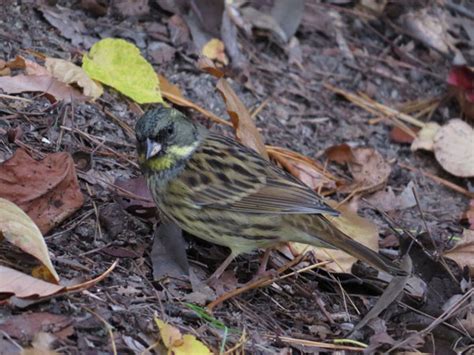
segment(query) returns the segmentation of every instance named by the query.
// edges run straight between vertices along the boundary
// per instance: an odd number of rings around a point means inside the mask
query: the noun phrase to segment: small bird
[[[260,248],[268,248],[283,242],[299,242],[319,247],[338,248],[379,269],[394,275],[406,274],[389,260],[363,245],[355,241],[334,226],[324,215],[338,215],[337,211],[328,206],[314,191],[286,172],[262,157],[256,152],[233,139],[211,132],[175,109],[161,107],[146,112],[138,121],[135,128],[136,132],[138,160],[158,209],[164,217],[189,233],[207,241],[230,248],[231,254],[212,275],[211,280],[217,279],[236,256]]]

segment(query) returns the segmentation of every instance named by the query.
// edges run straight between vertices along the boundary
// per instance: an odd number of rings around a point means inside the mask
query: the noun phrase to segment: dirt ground
[[[329,343],[334,339],[346,339],[349,332],[377,301],[385,284],[367,275],[332,274],[319,270],[276,281],[272,285],[255,289],[226,301],[215,309],[211,321],[187,305],[200,303],[190,295],[194,288],[187,279],[169,278],[154,282],[150,256],[156,219],[136,216],[123,210],[116,192],[103,181],[140,176],[139,170],[128,161],[135,161],[134,140],[110,117],[114,116],[133,127],[138,116],[130,100],[111,89],[106,89],[104,95],[94,103],[53,104],[42,94],[20,94],[34,101],[25,103],[0,96],[0,127],[6,131],[21,126],[23,144],[42,154],[64,151],[77,157],[80,152],[93,152],[89,170],[79,170],[79,182],[86,199],[82,208],[45,236],[55,266],[63,280],[75,281],[89,279],[102,273],[118,258],[119,264],[107,278],[88,290],[26,304],[6,305],[0,308],[0,336],[27,347],[35,333],[31,325],[43,321],[43,330],[55,334],[54,350],[69,354],[112,354],[109,324],[118,354],[139,353],[160,339],[153,320],[154,314],[179,328],[183,334],[193,334],[215,352],[278,353],[282,354],[332,352],[313,343],[308,347],[300,340]],[[267,36],[241,37],[243,52],[249,60],[247,85],[235,75],[231,84],[247,107],[253,110],[268,100],[255,119],[267,144],[284,147],[320,160],[326,148],[343,143],[374,148],[391,164],[392,170],[386,185],[398,194],[412,181],[419,195],[419,206],[389,213],[397,228],[422,236],[432,235],[440,250],[448,248],[450,237],[461,234],[460,217],[468,205],[468,198],[423,175],[418,168],[467,188],[473,188],[466,179],[453,177],[441,168],[431,153],[411,152],[410,145],[393,142],[389,137],[391,126],[385,121],[369,124],[373,116],[324,87],[325,82],[352,92],[364,92],[376,101],[392,107],[414,100],[433,98],[446,92],[446,79],[452,60],[395,31],[384,19],[365,21],[352,6],[307,1],[304,16],[296,34],[302,51],[302,65],[290,64],[283,48]],[[165,28],[171,15],[150,0],[150,13],[137,18],[123,16],[113,12],[97,17],[84,10],[77,1],[57,4],[71,17],[71,28],[82,22],[86,28],[81,37],[72,40],[50,24],[36,5],[18,2],[2,2],[0,16],[0,59],[7,61],[19,54],[31,59],[37,53],[79,63],[88,43],[107,37],[124,38],[137,45],[156,70],[182,89],[184,96],[221,117],[227,117],[224,102],[215,89],[215,78],[200,71],[195,65],[196,57],[179,47],[172,60],[159,62],[152,54],[157,42],[172,43],[166,30],[160,39],[150,34],[150,24],[156,23]],[[397,341],[416,335],[400,348],[447,354],[467,346],[472,340],[468,334],[451,325],[441,324],[425,336],[415,333],[429,326],[443,311],[442,307],[452,296],[461,294],[462,269],[451,264],[455,279],[446,276],[446,271],[413,246],[411,250],[417,272],[426,278],[427,292],[423,300],[408,296],[400,297],[379,316],[351,337],[370,346],[368,352],[388,349]],[[213,271],[227,254],[227,250],[187,236],[188,257],[199,278]],[[250,280],[257,267],[262,251],[237,258],[230,267],[241,283]],[[360,199],[358,212],[379,225],[381,241],[396,239],[386,220],[368,204]],[[350,59],[341,51],[336,34],[326,28],[327,12],[338,13],[343,24],[342,31],[355,57]],[[454,100],[441,104],[431,119],[441,124],[461,113]],[[0,162],[9,159],[18,146],[5,135],[0,137]],[[1,325],[21,315],[26,331],[14,333]],[[394,49],[412,44],[409,63]],[[275,268],[287,261],[275,251],[269,267]],[[343,166],[332,165],[330,169],[341,176],[350,174]],[[213,129],[223,130],[194,112],[187,111]],[[84,132],[104,142],[99,145],[76,131]],[[330,198],[342,200],[348,195],[336,192]],[[103,144],[119,154],[112,155]],[[413,172],[400,165],[415,167]],[[78,131],[63,130],[62,125]],[[357,346],[347,341],[341,345]],[[0,348],[0,354],[10,353]]]

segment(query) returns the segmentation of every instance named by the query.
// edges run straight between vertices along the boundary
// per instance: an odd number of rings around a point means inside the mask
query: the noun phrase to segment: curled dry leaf
[[[241,141],[241,143],[255,150],[264,157],[268,159],[268,155],[266,151],[262,136],[258,131],[254,121],[247,109],[225,78],[220,78],[217,83],[216,87],[222,96],[226,104],[227,111],[230,117],[236,133],[237,138]]]
[[[433,148],[436,159],[445,170],[454,175],[460,177],[474,177],[474,129],[467,123],[459,119],[452,119],[438,130],[434,138]]]
[[[45,234],[73,213],[82,206],[84,199],[79,187],[72,157],[67,153],[58,153],[50,154],[41,161],[33,160],[23,149],[18,149],[12,158],[0,164],[0,196],[16,204],[32,218],[43,234]]]
[[[33,256],[41,262],[47,268],[48,273],[44,279],[58,283],[59,277],[51,262],[46,244],[39,229],[25,212],[13,203],[0,197],[0,211],[3,211],[0,215],[0,238],[2,234],[5,239],[25,252]]]
[[[421,149],[429,151],[433,151],[433,141],[436,134],[441,126],[435,122],[428,122],[418,133],[416,138],[413,141],[411,145],[411,150],[414,151]]]
[[[109,275],[113,271],[117,264],[117,260],[104,272],[93,279],[77,284],[69,286],[63,286],[47,282],[33,277],[7,267],[0,265],[0,294],[10,294],[20,298],[41,298],[68,292],[74,292],[87,289],[95,285]]]
[[[391,130],[389,136],[391,141],[396,143],[405,144],[411,144],[414,140],[415,138],[411,135],[397,126],[394,126]]]
[[[212,355],[211,351],[201,342],[192,335],[186,334],[187,335],[182,335],[179,329],[170,325],[155,317],[155,322],[160,332],[161,337],[164,344],[168,350],[168,354],[183,355],[189,354],[200,355]]]
[[[156,207],[144,177],[140,176],[138,177],[129,179],[117,178],[113,184],[118,188],[117,192],[119,196],[118,203],[126,210],[131,213],[144,217],[150,217],[156,214]]]
[[[19,298],[35,297],[46,297],[54,294],[64,289],[64,286],[59,285],[44,281],[33,277],[13,269],[0,265],[0,294],[12,294]]]
[[[355,212],[348,205],[344,205],[337,207],[337,202],[330,200],[326,201],[331,207],[335,208],[341,213],[338,217],[326,216],[335,226],[358,242],[378,252],[378,230],[377,226],[368,220],[360,216]],[[334,272],[350,272],[353,264],[358,260],[354,257],[340,250],[324,248],[318,248],[299,243],[290,243],[290,247],[294,255],[298,255],[305,250],[313,252],[318,260],[324,261],[327,260],[334,260],[334,263],[327,264],[324,268]]]
[[[448,31],[449,27],[448,22],[448,14],[442,7],[427,7],[421,9],[409,12],[400,17],[400,22],[409,34],[413,37],[419,40],[427,46],[435,49],[445,54],[449,54],[452,48],[454,48],[453,39]]]
[[[359,147],[352,150],[355,160],[349,163],[349,168],[357,186],[358,192],[373,192],[383,187],[387,181],[392,169],[379,152],[372,148],[367,148]]]
[[[9,94],[14,94],[26,92],[42,92],[54,97],[54,99],[66,102],[81,101],[86,101],[86,97],[82,95],[79,91],[57,80],[50,75],[18,75],[14,76],[6,76],[0,77],[0,89]]]
[[[449,258],[453,260],[462,268],[466,266],[469,268],[471,276],[474,276],[474,230],[465,229],[463,233],[462,239],[451,249],[444,253],[444,256]]]
[[[342,143],[344,144],[335,145],[326,149],[325,154],[329,161],[333,161],[339,164],[343,164],[348,163],[355,161],[355,158],[351,148],[348,144]]]
[[[228,59],[225,53],[225,49],[224,44],[221,40],[214,38],[213,38],[204,45],[201,51],[202,55],[212,60],[215,60],[225,65],[229,63]]]
[[[46,58],[45,63],[45,67],[53,77],[66,84],[76,84],[82,88],[84,95],[95,99],[99,98],[103,94],[103,90],[102,86],[91,79],[82,68],[66,60],[53,58]]]
[[[335,189],[337,184],[340,180],[325,170],[323,166],[316,161],[300,154],[280,147],[266,146],[270,158],[278,163],[294,176],[313,189],[318,191],[320,188],[327,189]]]

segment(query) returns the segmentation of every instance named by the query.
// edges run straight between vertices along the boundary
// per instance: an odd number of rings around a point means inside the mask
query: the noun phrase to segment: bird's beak
[[[146,155],[146,159],[152,158],[153,157],[157,155],[162,149],[162,145],[147,138],[146,141],[146,149],[147,147]]]

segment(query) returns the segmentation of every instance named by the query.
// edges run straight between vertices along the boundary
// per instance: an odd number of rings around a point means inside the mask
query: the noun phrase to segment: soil
[[[283,354],[325,351],[315,343],[306,347],[301,339],[330,343],[334,339],[346,339],[348,333],[378,300],[384,284],[366,275],[330,274],[324,271],[312,271],[246,292],[223,303],[214,310],[213,316],[221,325],[205,319],[186,304],[201,304],[187,278],[170,278],[154,281],[152,264],[150,260],[156,219],[141,217],[123,210],[116,192],[105,181],[140,176],[140,171],[129,161],[135,161],[134,140],[112,119],[112,115],[132,127],[139,116],[135,104],[114,90],[106,88],[104,95],[94,103],[53,103],[41,94],[20,94],[34,101],[26,102],[0,97],[0,127],[6,131],[20,127],[23,135],[18,139],[38,153],[35,158],[48,153],[63,151],[73,154],[93,151],[89,169],[78,169],[80,186],[87,199],[82,208],[45,236],[52,260],[62,279],[74,281],[89,279],[102,273],[118,258],[119,264],[107,278],[88,290],[39,301],[6,305],[0,309],[0,326],[22,315],[29,324],[37,322],[32,315],[41,314],[47,331],[55,334],[54,350],[69,354],[112,354],[111,330],[117,352],[121,354],[138,353],[160,340],[153,319],[154,315],[178,327],[183,334],[193,334],[216,353],[222,350]],[[324,149],[341,143],[375,148],[391,165],[392,171],[386,185],[399,194],[412,181],[419,197],[419,207],[389,213],[397,228],[423,237],[429,233],[441,250],[448,247],[450,238],[461,233],[460,216],[469,203],[467,198],[420,173],[420,169],[467,188],[468,180],[453,177],[441,168],[431,153],[412,152],[409,145],[392,142],[389,137],[391,127],[386,121],[370,124],[373,115],[357,107],[324,87],[326,82],[351,92],[365,92],[376,101],[396,108],[405,102],[436,97],[446,92],[445,79],[451,66],[450,59],[399,32],[383,17],[367,22],[353,7],[307,2],[304,17],[296,35],[302,51],[302,65],[290,64],[284,48],[268,35],[239,36],[248,64],[248,82],[243,82],[238,74],[231,77],[232,86],[248,108],[253,110],[268,100],[256,117],[257,124],[267,144],[288,148],[323,162]],[[165,29],[171,15],[150,0],[150,12],[137,18],[110,11],[104,16],[94,16],[77,2],[59,2],[53,10],[61,9],[71,16],[71,24],[83,23],[87,31],[70,39],[47,21],[38,5],[18,2],[3,3],[0,15],[0,58],[8,62],[18,54],[37,61],[37,54],[80,62],[88,42],[111,36],[124,38],[134,43],[159,72],[182,89],[184,96],[219,116],[226,118],[225,104],[215,88],[216,78],[200,71],[195,64],[197,57],[184,47],[177,47],[173,60],[158,62],[151,55],[157,39],[150,35],[149,24],[159,24]],[[454,281],[422,252],[413,247],[416,270],[425,277],[427,292],[424,300],[406,296],[397,300],[367,326],[356,332],[352,338],[370,345],[370,349],[386,350],[394,343],[427,326],[442,313],[441,307],[453,296],[461,294],[460,282],[463,272],[453,264]],[[407,349],[448,354],[469,344],[468,335],[441,325],[425,337],[420,336],[402,347]],[[227,250],[187,236],[188,258],[197,278],[202,280],[227,256]],[[258,266],[259,252],[240,257],[232,263],[227,275],[229,284],[250,280]],[[399,241],[384,217],[362,200],[358,200],[358,212],[378,224],[382,241],[394,240],[395,251]],[[339,14],[354,59],[347,58],[338,44],[336,34],[324,26],[328,12]],[[453,100],[441,104],[430,119],[442,124],[451,118],[460,116],[460,109]],[[10,158],[19,145],[0,135],[0,163]],[[14,336],[9,327],[0,331],[22,346],[28,346],[38,329]],[[70,127],[94,137],[117,153],[111,154],[101,146],[80,134],[65,130],[61,126]],[[270,269],[287,262],[281,254],[273,252]],[[224,130],[195,112],[186,111],[213,129]],[[342,176],[350,176],[346,168],[332,164],[330,170]],[[409,47],[410,62],[398,55],[397,48]],[[174,46],[166,30],[161,41]],[[347,195],[337,192],[332,198],[342,200]],[[414,171],[402,168],[399,163],[415,167]],[[165,352],[164,348],[155,348],[156,353]]]

